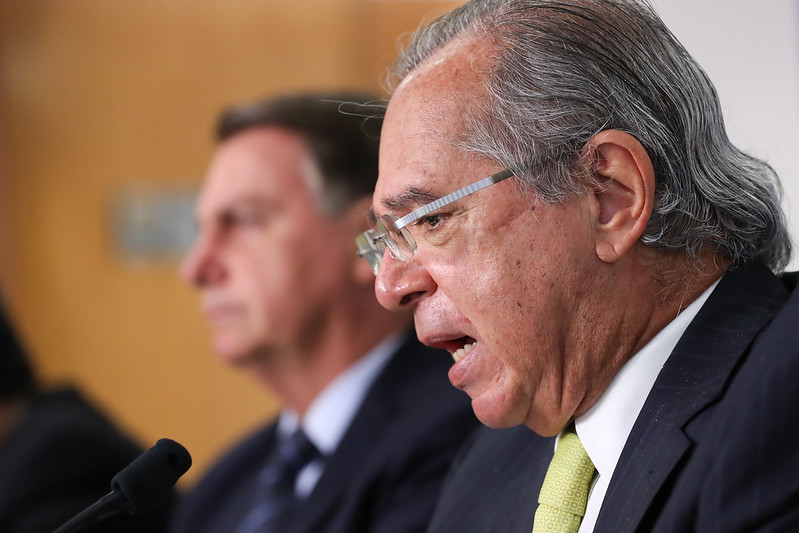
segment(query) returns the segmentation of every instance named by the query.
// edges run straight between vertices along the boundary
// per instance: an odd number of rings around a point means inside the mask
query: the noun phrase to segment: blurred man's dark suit
[[[635,424],[614,473],[594,529],[594,533],[799,532],[799,436],[799,293],[796,273],[777,278],[762,266],[748,265],[726,274],[678,343],[658,377]],[[554,449],[554,440],[542,438],[524,426],[505,430],[481,430],[456,461],[429,530],[435,533],[530,531],[540,488]]]
[[[446,352],[426,348],[410,336],[407,342],[393,355],[372,385],[356,415],[334,454],[326,458],[322,475],[309,497],[302,502],[293,519],[290,533],[365,533],[369,532],[392,533],[424,531],[432,513],[443,478],[455,453],[478,423],[472,413],[468,397],[448,384],[447,371],[453,360]],[[275,440],[275,424],[270,424],[236,446],[215,465],[180,507],[172,533],[224,533],[217,524],[230,522],[228,513],[240,514],[253,498],[256,475]]]

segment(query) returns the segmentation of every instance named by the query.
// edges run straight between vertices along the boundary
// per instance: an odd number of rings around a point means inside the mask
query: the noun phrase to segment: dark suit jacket
[[[763,267],[748,264],[725,276],[683,335],[658,377],[631,432],[610,483],[594,531],[603,533],[770,532],[799,532],[799,291],[795,290],[797,275],[787,275],[780,280]],[[554,448],[553,439],[540,437],[524,426],[506,430],[481,430],[458,459],[448,479],[429,531],[436,533],[455,532],[530,532],[538,494]]]
[[[0,445],[0,533],[50,533],[65,522],[111,490],[111,478],[139,455],[140,449],[113,426],[110,421],[87,403],[76,391],[69,389],[41,395],[34,398],[23,421]],[[168,503],[157,510],[134,517],[126,515],[108,519],[89,530],[93,533],[114,533],[129,532],[156,533],[165,530],[169,514]]]
[[[410,336],[401,349],[393,355],[371,387],[335,453],[325,459],[323,474],[309,497],[302,503],[290,532],[340,533],[399,532],[424,531],[432,513],[444,475],[458,448],[478,424],[472,413],[467,396],[449,385],[447,371],[453,360],[446,352],[426,348]],[[253,500],[255,474],[274,442],[275,426],[271,424],[235,447],[213,467],[181,506],[172,533],[229,533],[231,515],[241,517]]]

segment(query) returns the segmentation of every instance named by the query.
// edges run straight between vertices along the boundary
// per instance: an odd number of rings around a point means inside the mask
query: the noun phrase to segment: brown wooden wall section
[[[119,190],[128,187],[198,187],[212,150],[210,129],[219,110],[228,104],[280,92],[311,88],[381,88],[382,71],[395,54],[398,35],[416,28],[421,19],[439,13],[461,2],[390,0],[296,0],[9,0],[0,2],[0,284],[45,383],[74,382],[145,446],[166,435],[187,445],[196,462],[186,482],[194,480],[222,448],[277,408],[274,402],[245,377],[220,365],[208,348],[208,336],[193,293],[176,280],[177,260],[137,263],[124,260],[114,248],[109,221],[109,204]]]

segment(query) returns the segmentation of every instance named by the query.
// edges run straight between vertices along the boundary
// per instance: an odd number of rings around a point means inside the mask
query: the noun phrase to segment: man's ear
[[[596,185],[593,195],[596,201],[595,224],[595,241],[596,253],[600,260],[611,263],[616,261],[629,251],[642,235],[649,221],[653,209],[655,181],[653,167],[649,155],[637,139],[630,134],[617,130],[606,130],[594,136],[587,144],[587,148],[590,152],[592,169]]]

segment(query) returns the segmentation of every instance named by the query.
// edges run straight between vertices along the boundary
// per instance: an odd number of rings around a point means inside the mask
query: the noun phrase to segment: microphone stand
[[[125,497],[120,493],[116,491],[112,491],[101,498],[91,505],[80,512],[58,528],[52,533],[72,533],[80,531],[93,524],[101,520],[115,515],[122,514],[125,510],[120,506]]]

